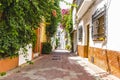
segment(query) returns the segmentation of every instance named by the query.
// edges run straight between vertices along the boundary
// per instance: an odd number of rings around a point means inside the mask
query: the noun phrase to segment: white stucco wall
[[[89,36],[90,40],[90,47],[93,47],[107,49],[116,51],[120,51],[120,46],[119,48],[120,44],[120,39],[119,35],[120,33],[119,28],[120,30],[119,25],[120,25],[119,22],[120,24],[119,20],[120,16],[120,12],[118,8],[120,7],[120,3],[119,5],[120,1],[118,0],[104,0],[100,2],[99,1],[95,3],[91,9],[86,13],[84,17],[83,16],[84,26],[86,26],[89,22],[90,26],[90,30],[89,28],[90,34],[90,38]],[[92,15],[96,9],[101,7],[105,4],[108,5],[107,10],[107,17],[106,15],[107,22],[106,24],[107,28],[106,35],[107,37],[105,41],[93,41],[92,38],[92,34],[91,36],[92,30],[92,26],[91,28],[92,24],[91,21],[92,21],[90,17],[92,17]],[[85,35],[87,34],[85,33],[84,33]],[[85,37],[86,39],[86,36]],[[85,44],[86,46],[86,43]]]
[[[61,30],[60,39],[60,49],[65,49],[65,32],[64,31],[62,32]]]
[[[76,15],[75,17],[76,12],[76,8],[74,7],[72,12],[72,16],[73,24],[73,29],[76,28],[75,21]]]
[[[111,1],[108,8],[108,43],[107,48],[111,50],[113,50],[120,51],[120,35],[119,37],[120,33],[120,19],[119,21],[120,17],[120,10],[119,12],[120,4],[120,0],[109,0],[107,1]]]
[[[98,0],[93,4],[92,5],[92,6],[88,8],[87,12],[85,13],[83,17],[82,17],[78,27],[81,25],[83,26],[83,37],[82,42],[79,42],[78,40],[78,45],[87,45],[87,27],[89,24],[89,46],[91,47],[102,48],[106,48],[107,47],[106,42],[107,41],[93,41],[92,38],[92,33],[91,35],[92,31],[92,16],[97,9],[100,8],[101,8],[106,4],[107,0]],[[77,29],[77,33],[78,34],[78,31]],[[77,37],[79,36],[77,35]]]
[[[120,13],[119,9],[120,5],[120,0],[96,0],[96,1],[87,11],[81,19],[81,20],[78,27],[80,26],[81,24],[83,27],[83,41],[81,42],[77,41],[78,46],[79,45],[86,45],[87,32],[85,31],[87,30],[86,26],[89,24],[90,25],[89,32],[90,30],[89,39],[89,46],[92,47],[107,49],[116,51],[120,51],[120,36],[119,38],[120,31],[120,27],[119,29],[120,22],[119,17],[120,19]],[[105,41],[93,41],[92,38],[92,34],[91,36],[92,30],[92,15],[94,14],[95,10],[104,6],[104,4],[108,5],[107,12],[107,17],[106,15],[107,22],[106,27],[107,25],[107,32],[106,30],[107,37]],[[78,28],[77,29],[77,35],[78,33]],[[78,40],[78,34],[77,36],[77,40]]]
[[[76,52],[77,50],[77,33],[76,29],[77,31],[77,26],[75,20],[76,22],[76,7],[73,7],[72,15],[73,25],[73,30],[75,30],[75,32],[73,32],[73,51]]]
[[[24,57],[24,54],[20,54],[23,52],[22,49],[20,49],[19,54],[19,65],[21,65],[25,63],[26,63],[26,58],[28,60],[32,60],[32,45],[31,44],[27,46],[26,47],[28,51],[27,52],[27,57]]]
[[[96,10],[101,8],[105,6],[107,2],[107,0],[100,0],[102,1],[99,0],[97,1],[96,2],[93,6],[91,10],[91,15],[88,15],[91,17],[88,21],[90,24],[90,30],[89,28],[90,34],[90,38],[89,36],[90,42],[90,47],[93,47],[106,49],[107,47],[107,40],[101,41],[93,41],[92,37],[92,16]]]

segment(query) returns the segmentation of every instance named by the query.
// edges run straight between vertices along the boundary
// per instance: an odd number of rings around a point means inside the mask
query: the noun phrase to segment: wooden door
[[[89,49],[89,25],[87,25],[87,41],[86,52],[86,56],[88,59]]]

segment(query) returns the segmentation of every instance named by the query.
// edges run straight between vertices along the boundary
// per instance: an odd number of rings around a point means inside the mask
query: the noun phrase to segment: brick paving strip
[[[93,74],[89,74],[91,73],[89,69],[88,71],[87,65],[83,62],[82,61],[82,60],[78,58],[74,58],[78,56],[73,55],[75,54],[66,53],[62,54],[64,53],[51,53],[53,54],[45,55],[43,56],[34,61],[34,64],[30,65],[26,65],[22,67],[20,67],[10,73],[10,74],[0,78],[0,80],[104,80],[99,78],[101,77],[99,77]],[[104,79],[107,80],[111,80],[109,79]]]

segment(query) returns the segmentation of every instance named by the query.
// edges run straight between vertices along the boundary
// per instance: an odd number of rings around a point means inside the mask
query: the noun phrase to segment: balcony
[[[77,16],[79,20],[89,8],[94,1],[95,0],[77,0],[78,9],[77,10]]]
[[[77,10],[77,12],[83,2],[85,0],[77,0],[76,3],[78,7]]]

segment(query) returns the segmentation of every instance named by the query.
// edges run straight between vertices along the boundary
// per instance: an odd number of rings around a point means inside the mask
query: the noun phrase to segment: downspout
[[[108,8],[109,6],[107,1],[106,5],[107,4],[105,7],[105,12],[106,10],[105,14],[106,12],[105,16],[105,20],[106,32],[106,46],[105,53],[107,65],[108,69],[107,67],[107,72],[111,73],[110,65],[109,64],[108,51],[106,50],[108,50],[107,46],[108,38]]]

